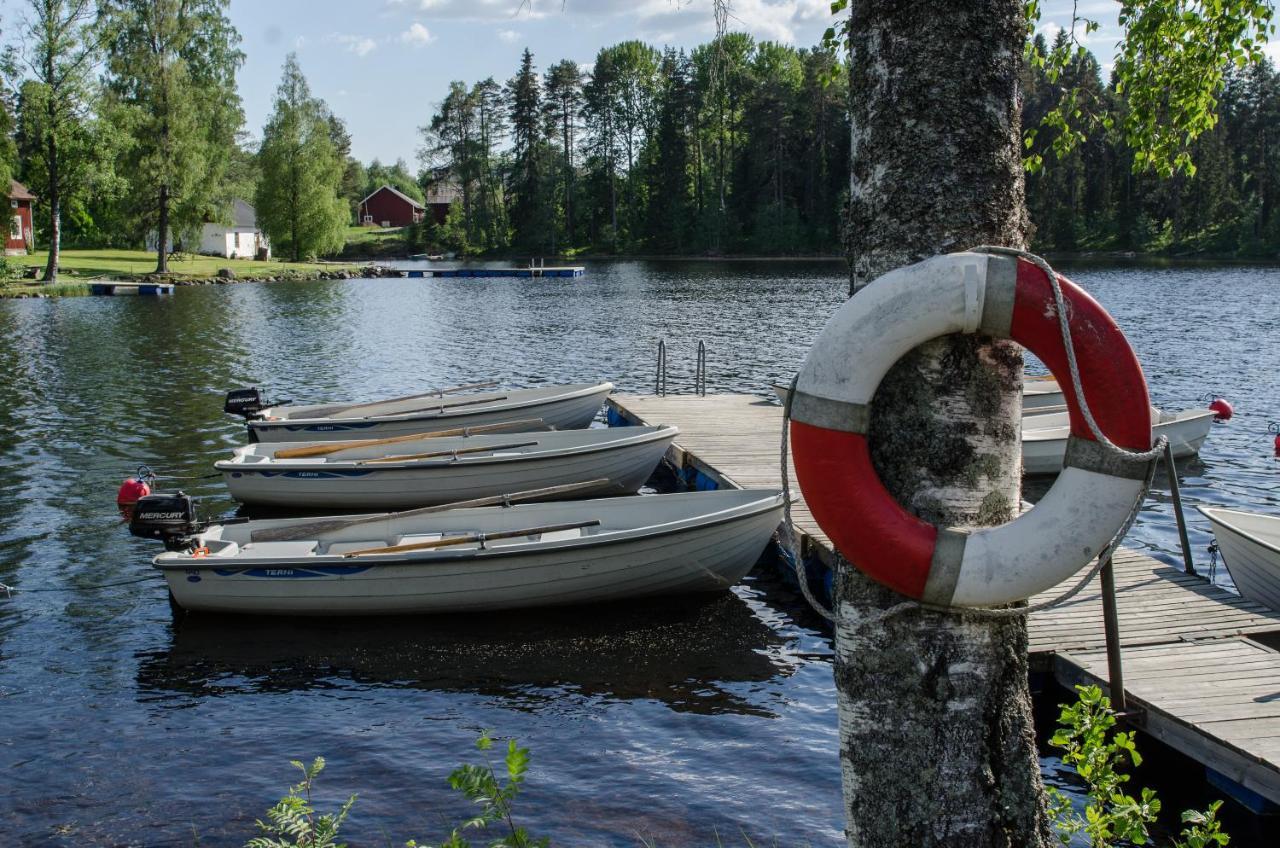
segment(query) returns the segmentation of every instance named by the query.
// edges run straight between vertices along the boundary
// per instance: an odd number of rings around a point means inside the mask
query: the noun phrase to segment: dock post
[[[1123,715],[1127,710],[1115,593],[1115,584],[1112,557],[1112,551],[1108,550],[1100,572],[1101,591],[1111,703],[1114,711],[1119,715]]]
[[[1170,494],[1174,508],[1184,564],[1184,571],[1189,575],[1196,575],[1193,559],[1191,554],[1189,541],[1181,499],[1176,467],[1170,443],[1166,440],[1163,453],[1164,463],[1169,479]]]

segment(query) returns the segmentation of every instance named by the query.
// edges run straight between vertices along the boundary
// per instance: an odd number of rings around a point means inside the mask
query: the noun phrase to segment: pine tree
[[[100,0],[99,18],[106,57],[106,78],[112,122],[130,137],[121,170],[132,183],[139,218],[145,226],[154,220],[157,244],[157,273],[166,273],[170,233],[192,230],[204,219],[217,214],[226,201],[223,178],[243,117],[234,77],[245,56],[238,49],[240,38],[226,14],[229,0]]]
[[[343,247],[345,226],[348,220],[347,202],[341,195],[344,164],[332,141],[330,115],[323,102],[312,96],[294,53],[286,58],[273,113],[264,128],[262,145],[259,153],[262,175],[256,196],[257,213],[264,231],[281,252],[286,252],[294,262],[306,257],[335,252]]]
[[[538,73],[534,70],[532,53],[526,48],[523,53],[519,72],[506,86],[512,132],[511,219],[514,234],[513,241],[516,246],[537,251],[550,243],[542,167],[544,140]]]
[[[578,127],[578,117],[582,107],[583,99],[582,91],[583,75],[577,64],[570,60],[564,60],[550,67],[545,80],[546,111],[549,137],[559,136],[561,147],[561,157],[557,189],[564,212],[564,230],[568,244],[573,247],[576,243],[574,223],[575,165],[574,159],[576,134]]]

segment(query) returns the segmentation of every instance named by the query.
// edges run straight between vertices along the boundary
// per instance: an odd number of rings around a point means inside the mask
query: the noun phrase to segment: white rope
[[[1132,451],[1114,444],[1098,427],[1085,397],[1073,343],[1066,305],[1057,274],[1045,259],[1026,251],[999,246],[981,245],[972,251],[1014,256],[1025,259],[1045,272],[1053,289],[1061,333],[1069,367],[1073,392],[1079,403],[1079,409],[1096,441],[1115,456],[1131,461],[1146,461],[1148,465],[1143,485],[1135,498],[1125,522],[1100,553],[1092,568],[1070,588],[1053,598],[1037,603],[994,608],[980,607],[949,607],[914,599],[906,599],[877,617],[877,623],[908,608],[921,608],[936,612],[990,619],[1019,617],[1065,604],[1085,588],[1109,560],[1135,522],[1153,480],[1157,458],[1163,454],[1168,437],[1159,435],[1150,451]],[[788,453],[791,404],[799,375],[792,380],[784,405],[780,454],[782,487],[784,498],[784,527],[779,542],[791,559],[804,596],[814,610],[828,620],[835,621],[835,615],[812,596],[795,543],[796,534],[791,514]],[[837,551],[837,567],[845,558]]]

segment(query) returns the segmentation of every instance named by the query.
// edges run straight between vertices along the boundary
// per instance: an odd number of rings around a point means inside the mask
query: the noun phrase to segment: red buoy
[[[1280,459],[1280,434],[1275,436],[1274,448],[1276,457]]]
[[[1219,397],[1215,397],[1209,404],[1209,408],[1216,413],[1215,417],[1215,421],[1226,421],[1231,419],[1233,415],[1233,407],[1226,399]]]
[[[130,518],[135,505],[141,498],[151,494],[150,486],[144,480],[137,478],[128,478],[123,482],[118,491],[117,498],[117,505],[121,513],[126,519]]]

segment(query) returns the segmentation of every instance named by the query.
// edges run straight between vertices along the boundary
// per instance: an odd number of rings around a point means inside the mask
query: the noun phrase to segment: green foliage
[[[1083,833],[1092,848],[1110,848],[1121,844],[1146,845],[1151,840],[1147,827],[1155,821],[1162,806],[1153,790],[1141,788],[1136,798],[1123,790],[1130,777],[1124,769],[1142,764],[1131,732],[1115,731],[1117,720],[1109,700],[1098,686],[1076,686],[1079,697],[1076,703],[1063,706],[1051,744],[1062,750],[1062,762],[1075,770],[1087,787],[1083,817],[1074,811],[1069,798],[1055,787],[1048,787],[1049,810],[1062,845],[1069,845],[1077,834]],[[1173,848],[1200,848],[1227,844],[1229,837],[1221,832],[1216,817],[1221,801],[1212,803],[1206,812],[1186,811],[1181,819],[1185,825],[1181,840],[1174,840]]]
[[[267,811],[267,823],[259,820],[255,823],[263,835],[250,840],[245,848],[345,848],[345,843],[336,842],[340,828],[357,798],[353,794],[336,813],[317,814],[312,801],[312,790],[315,779],[326,765],[322,757],[316,757],[309,767],[298,761],[291,761],[303,774],[303,781],[291,787],[288,794]]]
[[[548,838],[532,838],[525,829],[514,822],[512,808],[526,778],[529,761],[529,749],[520,747],[514,738],[508,741],[503,762],[504,773],[501,778],[486,754],[493,748],[493,739],[485,732],[476,741],[476,748],[487,756],[481,765],[465,764],[454,770],[449,777],[450,786],[480,808],[474,816],[453,829],[448,838],[437,848],[469,848],[470,843],[463,835],[469,829],[484,830],[493,826],[505,830],[505,834],[488,842],[489,848],[545,848],[550,844]],[[434,848],[429,845],[410,840],[405,848]]]
[[[1184,811],[1181,818],[1185,826],[1181,833],[1181,838],[1174,841],[1173,848],[1212,848],[1212,846],[1226,846],[1229,842],[1229,836],[1221,831],[1220,824],[1216,819],[1217,813],[1222,804],[1220,800],[1211,803],[1206,811]]]
[[[1039,127],[1053,130],[1053,151],[1062,159],[1095,127],[1118,130],[1133,153],[1130,166],[1136,173],[1149,170],[1167,178],[1178,172],[1193,176],[1196,170],[1189,145],[1216,125],[1218,101],[1230,66],[1241,68],[1262,62],[1268,37],[1274,30],[1271,5],[1263,0],[1122,0],[1118,21],[1125,33],[1118,46],[1113,73],[1114,92],[1124,98],[1125,108],[1119,114],[1105,110],[1104,104],[1073,85],[1063,85],[1059,102],[1040,119]],[[1074,7],[1070,26],[1048,51],[1036,39],[1028,38],[1027,59],[1032,68],[1042,70],[1051,84],[1057,84],[1066,69],[1089,54],[1079,38],[1097,31],[1097,22],[1080,16]],[[1025,0],[1028,34],[1032,35],[1041,15],[1041,0]],[[1043,166],[1043,155],[1033,152],[1025,160],[1032,171]],[[1034,144],[1037,127],[1028,122],[1027,148]]]
[[[274,109],[265,127],[258,157],[261,174],[255,197],[258,221],[279,254],[290,256],[295,262],[307,257],[330,254],[341,250],[349,217],[348,202],[340,195],[346,165],[334,145],[329,111],[323,102],[313,97],[294,54],[288,54]]]
[[[226,14],[229,0],[100,0],[97,24],[105,57],[107,98],[98,111],[124,136],[118,169],[131,183],[126,196],[138,236],[159,228],[158,247],[163,248],[170,230],[181,233],[192,231],[207,217],[215,217],[228,201],[224,177],[243,117],[234,75],[245,59],[238,46],[241,39]],[[158,250],[158,269],[165,269],[165,250]]]

